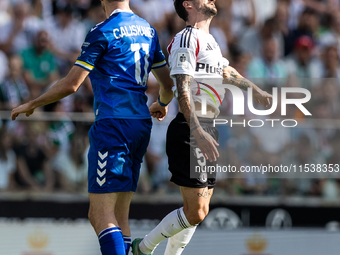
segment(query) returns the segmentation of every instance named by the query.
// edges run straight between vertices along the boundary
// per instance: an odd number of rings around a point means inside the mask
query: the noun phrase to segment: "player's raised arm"
[[[70,71],[67,76],[59,81],[45,93],[37,98],[12,110],[12,120],[15,120],[18,115],[25,112],[27,117],[31,115],[37,107],[43,106],[57,101],[77,91],[88,75],[94,68],[96,64],[101,58],[106,51],[108,43],[107,39],[101,31],[96,27],[90,31],[86,37],[84,44],[82,45],[81,54]]]
[[[237,72],[235,68],[229,66],[225,68],[224,67],[223,72],[224,84],[229,84],[234,85],[246,91],[249,89],[247,88],[251,88],[254,90],[253,95],[254,99],[259,103],[260,103],[266,107],[270,106],[270,99],[272,99],[272,95],[262,90],[252,82],[245,78]]]
[[[192,133],[196,139],[197,145],[208,160],[212,162],[216,161],[219,156],[218,149],[215,147],[219,145],[213,137],[205,131],[203,129],[199,121],[195,112],[195,107],[193,99],[192,101],[192,96],[190,87],[194,79],[192,76],[184,74],[177,74],[173,76],[175,76],[178,93],[178,101],[182,112],[189,126]]]
[[[39,107],[58,101],[67,96],[77,91],[88,75],[89,71],[77,66],[73,66],[73,67],[70,71],[67,76],[59,81],[54,85],[46,92],[37,98],[17,107],[17,108],[13,109],[11,116],[12,120],[15,120],[20,113],[25,113],[27,117],[33,114],[34,110]]]

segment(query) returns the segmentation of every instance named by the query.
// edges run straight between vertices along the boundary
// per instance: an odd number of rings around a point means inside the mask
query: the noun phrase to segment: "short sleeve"
[[[166,66],[166,62],[165,57],[161,49],[159,41],[157,34],[155,35],[156,39],[156,46],[154,56],[152,67],[152,69],[160,68]]]
[[[196,61],[199,50],[199,44],[197,36],[191,28],[187,28],[183,33],[176,36],[174,41],[170,44],[168,48],[169,52],[169,62],[171,71],[170,75],[173,79],[175,74],[184,74],[194,76],[196,65]]]
[[[101,58],[105,52],[107,48],[108,44],[108,42],[105,36],[99,29],[95,27],[88,34],[82,46],[80,55],[75,63],[75,65],[79,66],[89,71],[93,70],[96,64]]]

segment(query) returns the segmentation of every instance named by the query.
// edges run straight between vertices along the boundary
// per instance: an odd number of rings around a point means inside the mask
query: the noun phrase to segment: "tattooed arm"
[[[229,84],[234,85],[238,87],[243,90],[247,91],[250,87],[253,91],[253,96],[255,100],[259,103],[263,104],[266,107],[270,105],[270,100],[272,96],[266,92],[261,90],[260,88],[250,81],[238,73],[233,67],[229,66],[226,68],[224,68],[223,72],[224,84]]]
[[[193,99],[192,101],[192,96],[190,86],[193,81],[193,77],[189,75],[180,74],[175,75],[176,79],[176,83],[178,92],[178,100],[180,107],[181,111],[183,114],[188,124],[191,131],[195,138],[198,147],[208,160],[212,162],[217,160],[217,158],[219,155],[217,148],[218,144],[213,137],[203,130],[195,113],[195,107]]]
[[[180,107],[181,110],[192,132],[197,129],[201,127],[197,117],[195,113],[195,106],[193,101],[192,98],[190,87],[192,82],[193,82],[193,77],[188,75],[183,74],[179,74],[177,75],[176,76],[176,81],[178,93],[178,100]]]

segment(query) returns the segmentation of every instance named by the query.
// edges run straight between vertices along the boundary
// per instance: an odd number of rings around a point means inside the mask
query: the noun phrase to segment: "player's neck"
[[[123,10],[126,11],[131,11],[130,7],[129,6],[129,1],[125,1],[123,2],[116,2],[108,3],[106,4],[105,9],[106,18],[109,18],[113,12],[117,9]]]
[[[199,29],[204,32],[208,34],[210,34],[209,27],[210,29],[210,24],[212,19],[211,18],[207,19],[208,18],[204,17],[197,16],[197,17],[189,19],[186,23],[188,26],[192,26]]]

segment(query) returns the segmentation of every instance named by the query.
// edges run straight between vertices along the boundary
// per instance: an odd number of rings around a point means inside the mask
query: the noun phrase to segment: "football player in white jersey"
[[[190,173],[195,166],[203,162],[206,166],[214,165],[219,155],[217,148],[218,131],[212,124],[214,119],[219,113],[219,107],[224,97],[225,91],[224,86],[213,85],[221,83],[234,85],[244,90],[252,87],[254,99],[265,106],[269,106],[271,95],[263,91],[251,82],[243,77],[233,68],[229,66],[229,61],[223,57],[220,48],[209,31],[210,22],[217,13],[217,9],[215,5],[215,0],[193,0],[189,1],[179,0],[174,0],[176,12],[186,23],[187,27],[176,35],[168,47],[171,76],[174,80],[177,88],[179,107],[179,113],[169,126],[167,136],[167,153],[169,160],[169,169],[172,174],[171,181],[180,186],[184,204],[182,208],[177,209],[170,213],[143,239],[135,239],[132,245],[134,255],[152,254],[157,245],[163,240],[168,238],[168,243],[164,255],[178,255],[182,253],[185,247],[189,242],[198,224],[204,220],[209,210],[209,205],[215,183],[216,174],[202,175],[197,178],[191,178]],[[202,115],[202,96],[209,88],[219,100],[207,98],[206,114]],[[199,82],[203,79],[213,79],[212,83]]]

